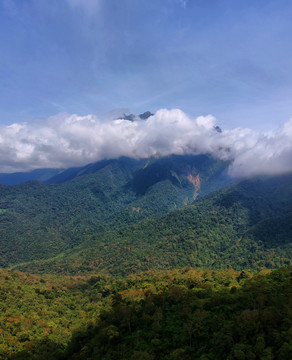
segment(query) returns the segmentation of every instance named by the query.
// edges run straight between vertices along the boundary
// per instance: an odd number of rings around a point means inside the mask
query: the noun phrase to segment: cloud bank
[[[210,115],[192,119],[182,111],[178,109],[171,110],[161,109],[145,120],[130,121],[122,119],[104,120],[94,115],[83,116],[62,114],[43,120],[30,123],[15,123],[11,125],[0,127],[0,173],[8,172],[25,171],[40,168],[63,168],[82,165],[104,159],[117,158],[121,156],[136,158],[146,158],[152,156],[166,156],[172,154],[210,154],[219,159],[231,161],[229,172],[231,176],[240,177],[246,177],[263,174],[278,174],[292,171],[292,120],[288,121],[277,131],[272,131],[262,134],[247,128],[237,128],[224,130],[220,132],[216,131],[216,119]]]

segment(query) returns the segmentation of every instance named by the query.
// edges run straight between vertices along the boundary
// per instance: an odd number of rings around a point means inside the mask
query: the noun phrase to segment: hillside
[[[97,326],[89,326],[87,330],[75,335],[63,359],[122,359],[140,360],[157,359],[189,360],[193,359],[210,360],[268,359],[287,360],[291,359],[292,354],[291,331],[291,267],[268,275],[261,274],[249,280],[244,279],[247,274],[242,272],[238,277],[233,271],[222,273],[217,272],[196,273],[191,270],[183,274],[169,273],[170,281],[162,277],[166,286],[162,286],[152,278],[149,286],[142,290],[137,283],[134,289],[129,288],[119,292],[114,299],[112,309],[103,313]],[[159,284],[162,289],[156,293]]]
[[[171,157],[138,161],[128,159],[108,160],[81,168],[69,169],[53,177],[50,184],[31,181],[15,186],[0,186],[1,202],[0,220],[2,265],[11,269],[0,269],[0,360],[33,360],[126,359],[130,360],[181,359],[219,360],[260,359],[290,360],[292,355],[291,331],[292,225],[292,175],[253,178],[223,187],[229,180],[226,175],[226,163],[218,162],[209,157]],[[273,269],[287,266],[271,272],[266,268]]]
[[[102,276],[86,277],[65,277],[28,275],[12,271],[0,270],[1,289],[0,296],[1,313],[0,348],[0,359],[37,360],[120,359],[131,360],[154,359],[188,360],[192,359],[211,360],[265,359],[290,360],[292,355],[291,330],[292,323],[291,310],[292,267],[288,267],[271,272],[266,271],[253,275],[245,271],[237,272],[233,270],[217,271],[186,268],[164,272],[147,272],[121,279],[110,279]]]
[[[67,251],[51,259],[26,263],[15,267],[23,271],[30,271],[40,273],[95,273],[101,271],[106,271],[113,275],[123,275],[153,269],[169,269],[186,266],[220,269],[231,267],[238,270],[247,269],[275,268],[285,265],[291,264],[292,216],[292,175],[270,177],[245,180],[227,188],[216,191],[200,199],[193,204],[167,214],[144,220],[136,224],[97,234],[89,235],[81,245]]]
[[[209,156],[171,156],[161,159],[136,160],[125,158],[114,160],[106,160],[80,168],[68,169],[51,178],[46,184],[35,181],[26,182],[15,186],[0,186],[0,266],[4,267],[27,261],[45,259],[55,256],[66,250],[71,249],[82,243],[92,235],[138,222],[143,219],[165,213],[193,202],[198,197],[222,186],[230,180],[226,175],[227,163],[215,160]]]

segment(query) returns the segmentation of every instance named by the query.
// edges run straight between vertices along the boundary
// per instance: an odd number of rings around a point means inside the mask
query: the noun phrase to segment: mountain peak
[[[125,114],[120,118],[122,119],[130,121],[133,121],[141,119],[144,120],[148,119],[149,117],[155,115],[149,111],[147,111],[141,114],[137,115],[130,113],[132,114]]]

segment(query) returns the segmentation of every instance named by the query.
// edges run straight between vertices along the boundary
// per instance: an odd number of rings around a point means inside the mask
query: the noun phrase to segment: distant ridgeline
[[[61,172],[64,170],[56,169],[36,169],[38,170],[33,170],[29,172],[4,173],[0,173],[0,184],[7,185],[16,185],[26,181],[35,180],[39,181],[44,182],[49,179]]]
[[[173,156],[157,159],[137,160],[126,158],[102,161],[82,167],[68,169],[56,174],[44,183],[32,181],[13,186],[0,186],[0,242],[1,266],[39,273],[60,273],[75,274],[100,272],[121,275],[152,269],[169,269],[186,266],[220,269],[230,267],[239,270],[245,268],[249,269],[274,268],[291,263],[292,208],[292,176],[264,177],[246,180],[233,184],[227,174],[228,163],[220,161],[206,155],[194,156]]]

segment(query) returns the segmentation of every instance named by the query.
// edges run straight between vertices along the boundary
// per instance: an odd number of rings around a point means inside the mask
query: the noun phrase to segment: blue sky
[[[0,0],[0,123],[4,125],[47,117],[62,112],[84,114],[101,114],[116,108],[127,108],[136,114],[150,109],[154,112],[161,108],[179,108],[191,116],[213,114],[223,127],[247,126],[259,130],[274,128],[292,117],[292,20],[292,2],[283,0],[121,0]]]

